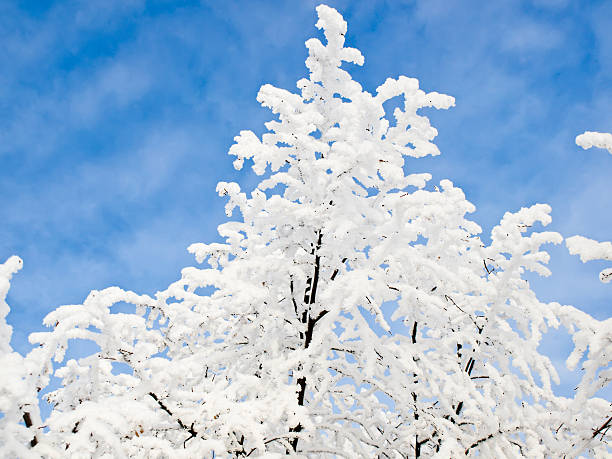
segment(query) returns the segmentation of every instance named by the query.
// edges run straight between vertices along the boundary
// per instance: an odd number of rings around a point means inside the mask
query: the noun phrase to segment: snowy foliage
[[[548,277],[546,244],[563,242],[558,233],[533,230],[550,223],[550,208],[542,203],[504,215],[487,246],[478,236],[482,229],[466,216],[476,209],[449,179],[429,186],[430,174],[407,172],[403,158],[440,154],[433,140],[438,132],[418,110],[424,107],[446,109],[455,105],[452,97],[419,89],[419,81],[409,78],[388,79],[371,95],[341,67],[343,61],[363,65],[361,52],[344,46],[346,23],[334,9],[321,5],[317,10],[326,41],[307,40],[309,78],[298,81],[298,94],[264,84],[257,100],[276,115],[261,138],[248,130],[240,133],[230,151],[237,169],[249,162],[263,180],[248,195],[235,183],[219,183],[217,191],[228,198],[227,214],[239,209],[241,216],[218,227],[225,243],[195,244],[188,248],[205,267],[183,269],[181,278],[151,298],[115,287],[91,292],[83,304],[59,307],[44,319],[52,330],[29,337],[38,347],[24,359],[9,350],[7,324],[0,322],[2,365],[10,370],[1,391],[0,447],[6,457],[279,457],[290,453],[303,457],[574,457],[580,454],[608,456],[612,407],[595,394],[611,379],[612,320],[601,322],[572,307],[540,302],[524,277],[527,270]],[[570,332],[576,347],[566,365],[585,368],[583,378],[572,399],[555,395],[552,385],[560,380],[550,359],[537,351],[545,331],[562,326]],[[36,390],[47,387],[52,374],[62,382],[47,396],[54,409],[44,422],[37,413]],[[66,351],[77,339],[96,343],[90,356],[66,360]],[[1,270],[0,298],[4,297],[19,261],[12,257]],[[396,97],[403,102],[388,118],[383,104]],[[2,299],[0,314],[4,317],[9,309]]]
[[[12,256],[4,264],[0,264],[0,368],[2,373],[0,388],[0,413],[4,416],[0,417],[0,452],[3,457],[15,457],[26,458],[40,456],[29,448],[36,443],[33,432],[29,427],[41,425],[41,420],[38,414],[38,406],[37,393],[34,389],[33,378],[35,373],[33,367],[36,363],[36,352],[32,352],[25,360],[20,354],[12,351],[10,344],[12,329],[6,322],[6,317],[9,312],[9,307],[6,301],[12,275],[21,269],[22,261],[19,257]]]
[[[608,242],[599,242],[580,236],[574,236],[566,239],[566,244],[571,254],[579,255],[581,260],[585,262],[593,260],[605,260],[612,261],[612,243]],[[612,268],[607,268],[600,272],[600,280],[605,283],[612,281]]]
[[[612,154],[612,134],[608,133],[603,133],[587,131],[582,134],[576,137],[576,144],[584,149],[588,149],[592,147],[596,147],[606,149]]]
[[[584,263],[594,260],[603,260],[612,261],[612,242],[599,242],[580,236],[574,236],[566,239],[566,244],[571,254],[578,255]],[[588,131],[576,137],[576,144],[587,150],[594,146],[600,148],[606,148],[612,155],[612,134],[606,133],[590,132]],[[612,268],[605,268],[599,275],[601,281],[608,284],[612,279]]]

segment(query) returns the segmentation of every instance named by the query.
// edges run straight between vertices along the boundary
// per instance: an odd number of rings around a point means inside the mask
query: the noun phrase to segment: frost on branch
[[[12,329],[6,322],[6,317],[10,311],[6,298],[9,289],[12,276],[21,269],[23,262],[18,256],[12,256],[4,264],[0,264],[0,369],[2,377],[0,379],[0,451],[3,457],[21,457],[25,458],[38,457],[37,453],[33,454],[30,448],[37,443],[36,431],[31,427],[40,425],[40,417],[38,413],[38,400],[32,384],[31,363],[19,354],[13,351],[10,344]]]
[[[612,243],[608,242],[599,242],[580,236],[574,236],[566,239],[566,244],[569,250],[572,255],[579,255],[582,262],[585,263],[594,260],[603,260],[612,261]],[[612,267],[602,270],[599,276],[602,282],[607,283],[612,280]]]
[[[12,327],[6,323],[6,317],[11,310],[6,302],[6,298],[10,286],[10,282],[12,275],[19,271],[23,263],[21,259],[16,256],[11,256],[4,264],[0,265],[0,352],[7,353],[11,351],[10,342],[12,331]]]
[[[609,381],[610,321],[601,322],[572,307],[540,302],[524,277],[527,270],[548,277],[546,244],[560,244],[561,235],[540,229],[551,222],[549,205],[538,204],[505,214],[486,245],[479,237],[482,228],[468,217],[476,209],[449,179],[430,186],[431,174],[409,169],[403,159],[441,154],[433,141],[438,133],[419,109],[427,107],[446,109],[455,105],[452,97],[420,89],[418,80],[402,76],[384,81],[373,95],[362,88],[341,65],[347,62],[363,65],[361,52],[345,46],[346,23],[333,8],[318,6],[319,26],[326,40],[307,40],[309,77],[298,81],[298,93],[263,85],[257,100],[275,114],[261,138],[249,130],[240,132],[230,150],[236,169],[249,163],[262,180],[252,192],[243,192],[236,183],[220,182],[216,191],[227,199],[226,213],[240,215],[218,227],[223,243],[193,244],[188,249],[203,266],[183,268],[180,279],[151,297],[113,287],[91,293],[82,304],[62,306],[44,318],[51,331],[31,335],[37,364],[36,384],[46,387],[52,372],[62,383],[46,396],[54,408],[32,449],[24,438],[24,449],[42,456],[159,457],[364,457],[571,457],[585,453],[600,458],[609,454],[610,403],[594,396]],[[574,398],[558,397],[553,390],[560,378],[550,359],[538,351],[544,333],[561,325],[570,331],[575,346],[567,365],[585,369]],[[77,360],[70,351],[76,341],[92,351]],[[394,113],[385,113],[385,102],[401,100]]]

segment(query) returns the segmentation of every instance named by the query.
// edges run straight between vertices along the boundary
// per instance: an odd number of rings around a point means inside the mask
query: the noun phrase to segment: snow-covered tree
[[[430,174],[408,171],[403,158],[440,154],[433,140],[438,132],[418,110],[427,106],[445,110],[455,105],[452,97],[419,89],[418,81],[408,77],[389,78],[370,95],[342,67],[343,61],[363,65],[361,52],[344,46],[346,23],[334,9],[321,5],[317,10],[326,42],[307,40],[309,78],[299,80],[297,94],[264,84],[257,99],[276,115],[261,138],[243,130],[230,150],[239,169],[247,160],[263,180],[247,195],[236,183],[219,183],[218,194],[228,197],[227,214],[238,208],[242,217],[219,226],[224,243],[193,244],[189,249],[206,268],[185,267],[180,279],[152,297],[114,288],[91,292],[83,304],[62,306],[44,318],[51,331],[30,336],[37,348],[23,361],[9,349],[5,324],[0,327],[3,365],[17,370],[0,394],[0,447],[5,456],[82,457],[275,457],[289,454],[304,457],[574,457],[582,453],[602,458],[610,454],[611,403],[595,396],[611,379],[612,320],[601,322],[572,307],[540,302],[524,277],[528,270],[548,277],[546,243],[561,243],[561,234],[533,229],[550,223],[550,208],[542,203],[505,214],[486,245],[478,236],[482,229],[467,217],[475,208],[449,179],[429,186]],[[560,380],[550,359],[538,351],[544,332],[563,325],[576,343],[567,365],[585,369],[573,399],[557,396],[552,389]],[[47,397],[54,409],[45,421],[36,412],[36,391],[48,386],[52,374],[62,381]],[[65,360],[72,339],[91,340],[97,347],[87,358]],[[18,262],[12,257],[1,272],[3,299]],[[390,122],[384,110],[385,101],[402,99]]]
[[[12,275],[21,269],[22,261],[18,256],[12,256],[4,264],[0,264],[0,369],[1,373],[0,384],[0,437],[0,452],[3,457],[38,457],[29,448],[37,445],[37,433],[29,428],[42,425],[38,409],[37,393],[33,384],[36,373],[36,355],[38,351],[32,352],[26,360],[18,353],[13,351],[10,345],[12,330],[11,326],[6,323],[6,317],[10,310],[6,300]]]

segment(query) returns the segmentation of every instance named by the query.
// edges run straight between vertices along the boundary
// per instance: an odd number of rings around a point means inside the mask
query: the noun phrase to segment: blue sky
[[[178,278],[181,268],[195,263],[185,249],[190,243],[217,240],[216,226],[224,221],[223,202],[214,192],[217,180],[238,181],[249,190],[256,181],[251,171],[235,171],[226,152],[241,128],[261,133],[270,114],[256,104],[256,93],[264,82],[295,91],[295,82],[306,75],[304,41],[317,33],[314,1],[108,1],[20,2],[4,0],[0,7],[0,261],[16,253],[24,259],[24,269],[15,277],[7,300],[13,309],[7,320],[14,326],[13,346],[22,353],[28,351],[27,334],[40,330],[43,316],[58,305],[82,302],[90,290],[115,285],[142,293],[154,293]],[[462,188],[478,209],[473,218],[488,232],[506,211],[541,202],[552,204],[553,228],[566,236],[578,234],[600,240],[612,239],[612,157],[604,150],[580,150],[573,139],[585,130],[612,132],[612,2],[555,0],[511,1],[329,1],[349,22],[347,41],[365,55],[365,67],[353,69],[353,76],[371,92],[389,76],[416,76],[425,90],[442,92],[456,97],[456,108],[431,114],[442,156],[413,162],[415,170],[432,172],[436,181],[447,177]],[[610,286],[598,283],[597,274],[605,265],[596,262],[584,265],[563,248],[553,248],[552,278],[532,281],[541,299],[576,305],[601,319],[610,317]]]

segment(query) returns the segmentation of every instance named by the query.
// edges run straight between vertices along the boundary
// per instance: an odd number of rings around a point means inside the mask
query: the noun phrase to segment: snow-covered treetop
[[[296,93],[264,84],[256,99],[276,115],[260,138],[251,131],[241,131],[230,150],[236,169],[248,162],[262,179],[249,194],[234,183],[220,182],[216,191],[227,198],[228,216],[237,208],[241,215],[219,226],[222,243],[190,245],[189,249],[203,266],[183,268],[180,279],[152,297],[114,287],[91,292],[82,304],[61,306],[44,318],[51,331],[30,335],[36,347],[11,378],[12,395],[1,398],[0,445],[9,445],[16,456],[81,457],[353,457],[573,457],[586,451],[600,458],[609,453],[610,403],[595,396],[611,379],[612,321],[601,322],[572,307],[540,302],[524,277],[527,270],[548,277],[546,244],[562,242],[561,234],[538,230],[551,222],[549,205],[539,204],[506,213],[492,231],[490,245],[479,239],[481,228],[467,216],[476,209],[449,179],[430,186],[431,174],[407,170],[404,158],[440,154],[433,141],[438,132],[418,110],[425,107],[447,109],[455,104],[451,96],[421,90],[415,78],[388,79],[371,95],[341,67],[344,62],[364,64],[360,51],[344,46],[347,24],[336,10],[323,5],[316,8],[326,44],[314,38],[307,41],[309,78],[298,81]],[[560,381],[553,363],[539,349],[544,332],[563,325],[569,332],[575,345],[566,365],[585,369],[573,399],[557,396],[552,387]],[[60,387],[46,395],[54,410],[44,424],[36,414],[36,392],[48,386],[52,375],[61,380]],[[66,356],[74,340],[87,340],[95,350],[78,360]],[[389,117],[384,103],[397,96],[402,102]]]

